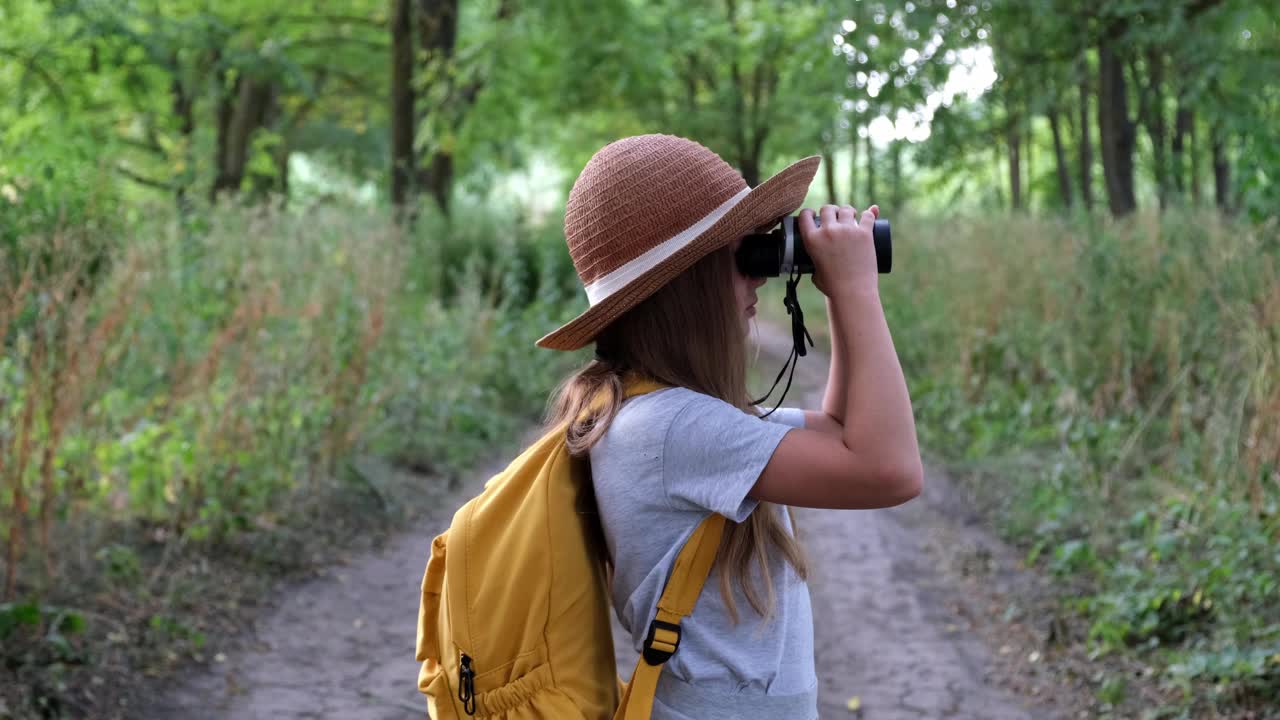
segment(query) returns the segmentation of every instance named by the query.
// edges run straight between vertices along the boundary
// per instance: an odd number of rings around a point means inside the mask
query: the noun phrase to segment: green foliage
[[[149,620],[146,641],[159,647],[170,648],[175,650],[189,648],[198,650],[203,647],[206,641],[204,634],[194,629],[189,625],[178,618],[163,614],[155,614]]]
[[[83,333],[67,342],[88,347],[111,367],[109,374],[81,354],[79,365],[60,370],[40,364],[44,347],[29,327],[11,326],[0,382],[12,389],[28,387],[2,408],[0,433],[18,437],[25,405],[60,416],[60,437],[39,424],[24,460],[27,491],[39,503],[62,509],[83,501],[110,517],[164,525],[197,540],[228,538],[255,526],[279,500],[357,453],[375,451],[451,472],[467,465],[539,408],[568,356],[532,351],[534,341],[569,315],[578,290],[556,230],[514,225],[504,218],[458,226],[456,233],[441,218],[422,219],[415,233],[405,236],[384,220],[349,208],[301,217],[226,209],[195,224],[162,217],[139,228],[85,307],[88,323],[50,326],[54,336]],[[98,553],[108,575],[124,583],[136,577],[137,561],[124,546],[108,546]],[[44,495],[36,460],[49,443],[58,469],[52,495]],[[68,383],[80,403],[59,409],[37,389]],[[39,295],[18,296],[20,307],[39,300]]]
[[[1063,208],[1048,118],[1056,113],[1065,141],[1063,169],[1075,182],[1080,131],[1073,111],[1083,100],[1097,109],[1097,46],[1107,37],[1123,51],[1132,99],[1141,203],[1191,199],[1190,187],[1173,188],[1175,174],[1211,197],[1210,137],[1222,135],[1229,179],[1225,204],[1261,219],[1274,214],[1280,149],[1267,121],[1277,116],[1276,56],[1280,19],[1273,7],[1240,1],[1110,3],[1097,10],[1047,0],[716,3],[622,0],[586,3],[479,1],[459,2],[456,41],[449,52],[415,54],[415,153],[420,167],[447,156],[461,186],[478,190],[547,149],[573,169],[603,144],[621,135],[657,131],[681,134],[705,143],[755,179],[761,167],[812,153],[841,154],[876,123],[879,128],[854,181],[860,196],[875,173],[882,205],[1005,205],[1002,145],[1023,136],[1027,206]],[[153,8],[133,3],[12,1],[1,10],[0,108],[0,230],[11,242],[28,230],[48,231],[60,222],[111,223],[139,197],[169,196],[181,206],[219,186],[223,192],[306,194],[289,161],[295,156],[374,189],[387,185],[389,102],[387,4],[363,0],[334,8],[305,6],[283,9],[253,0],[206,4],[184,0]],[[965,53],[992,50],[999,76],[990,91],[966,103],[948,84]],[[229,127],[248,121],[244,161],[226,178]],[[1190,145],[1175,151],[1175,114],[1191,108]],[[930,139],[909,131],[911,116],[932,125]],[[270,90],[264,106],[246,104],[255,86]],[[1097,196],[1103,192],[1097,146],[1091,168]],[[1163,124],[1160,143],[1150,134]]]
[[[243,189],[260,192],[280,186],[282,161],[296,147],[358,174],[367,174],[381,146],[365,142],[365,133],[386,114],[382,103],[347,103],[353,95],[369,98],[384,94],[384,3],[346,3],[340,13],[302,7],[285,11],[246,0],[215,5],[179,1],[159,7],[81,0],[51,4],[22,0],[0,7],[0,97],[0,198],[0,242],[59,229],[135,219],[133,200],[167,195],[184,203],[207,192],[227,160],[221,155],[229,134],[223,112],[236,107],[244,78],[268,84],[273,90],[258,127],[248,134]],[[323,126],[351,133],[320,147],[300,131],[312,119]]]
[[[1127,684],[1125,679],[1121,677],[1109,677],[1102,684],[1097,692],[1097,697],[1104,702],[1114,705],[1121,703],[1126,695]]]
[[[581,292],[557,227],[528,228],[505,216],[465,213],[475,219],[447,225],[439,218],[444,233],[431,230],[433,222],[424,222],[413,246],[411,283],[425,291],[430,299],[402,309],[405,321],[392,328],[386,373],[397,377],[404,389],[388,396],[385,422],[390,426],[379,446],[409,464],[454,473],[465,468],[498,438],[508,436],[539,410],[572,356],[550,355],[533,348],[536,340],[571,315]]]
[[[136,551],[127,545],[117,544],[112,544],[98,550],[95,556],[102,565],[106,576],[114,582],[124,586],[128,586],[142,579],[142,568],[140,559]]]
[[[83,664],[88,658],[80,639],[86,628],[86,620],[80,612],[68,608],[56,607],[33,601],[0,603],[0,662],[15,679],[43,678],[57,683],[65,674],[68,666]],[[38,679],[34,684],[37,706],[56,706],[58,692],[44,692]]]
[[[1273,642],[1269,647],[1229,648],[1219,651],[1191,653],[1186,659],[1171,666],[1170,673],[1188,695],[1193,692],[1191,681],[1200,681],[1200,685],[1211,684],[1215,696],[1244,695],[1259,702],[1263,707],[1274,707],[1280,700],[1280,643]],[[1269,636],[1273,639],[1279,634],[1274,628]]]
[[[1275,207],[1280,207],[1277,66],[1280,14],[1267,3],[1134,1],[1092,7],[1049,0],[819,2],[461,1],[453,50],[429,58],[416,31],[414,145],[422,185],[446,159],[457,176],[450,218],[420,208],[412,229],[391,224],[379,204],[389,171],[388,3],[287,6],[248,0],[161,3],[12,0],[0,4],[0,379],[0,442],[6,454],[0,530],[26,529],[19,551],[70,518],[156,529],[189,543],[231,543],[277,521],[282,500],[349,476],[355,458],[371,453],[451,476],[530,419],[574,356],[533,351],[533,341],[583,306],[557,224],[561,190],[594,151],[619,136],[649,132],[679,133],[709,146],[755,182],[783,163],[820,152],[843,168],[858,144],[855,176],[836,178],[830,194],[878,202],[894,216],[899,269],[883,284],[898,349],[910,378],[923,445],[991,481],[991,502],[1010,536],[1026,541],[1028,561],[1095,587],[1073,606],[1088,618],[1096,651],[1139,653],[1188,686],[1212,681],[1264,695],[1274,687],[1277,557],[1280,448],[1268,420],[1280,405]],[[1080,139],[1097,136],[1100,42],[1122,54],[1141,206],[1173,211],[1105,224],[1059,193],[1058,172],[1093,179],[1095,203],[1104,191],[1098,144],[1091,165],[1079,167]],[[1025,206],[1062,213],[1054,219],[958,216],[956,210],[1008,206],[1007,162],[1012,144],[1021,144]],[[136,547],[113,541],[92,555],[113,588],[138,583],[145,566]],[[996,84],[967,100],[946,88],[963,55],[992,51]],[[152,644],[198,646],[202,639],[179,616],[157,612],[146,633]],[[1222,204],[1260,224],[1209,217],[1215,138],[1228,182]],[[561,171],[527,179],[528,208],[505,196],[510,171],[546,163]],[[1177,110],[1191,109],[1183,157],[1173,157]],[[915,223],[901,209],[944,208],[948,222]],[[11,628],[30,629],[31,608],[5,605]],[[28,552],[18,586],[37,592],[58,578],[33,580]],[[910,115],[931,121],[929,139],[906,132]],[[1128,693],[1117,679],[1098,694],[1115,705]],[[42,639],[49,668],[67,660]],[[216,187],[230,203],[205,206]]]
[[[1158,669],[1167,682],[1217,682],[1228,692],[1274,692],[1274,669],[1263,660],[1273,655],[1280,619],[1280,440],[1272,421],[1280,389],[1274,369],[1280,361],[1280,250],[1275,227],[1224,223],[1215,217],[1177,215],[1115,224],[1090,224],[1027,218],[921,220],[895,217],[895,272],[881,279],[881,293],[912,394],[922,446],[975,477],[971,485],[989,506],[1007,535],[1025,547],[1027,561],[1092,588],[1086,596],[1063,598],[1065,605],[1086,619],[1093,651],[1132,653]],[[824,327],[821,297],[805,283],[800,303]],[[1118,685],[1101,694],[1120,697]]]
[[[549,390],[577,356],[535,349],[535,340],[580,310],[581,294],[558,229],[513,212],[460,206],[478,221],[464,223],[424,214],[413,229],[393,225],[386,210],[333,205],[297,213],[226,206],[181,216],[161,209],[131,227],[128,238],[92,236],[73,228],[55,237],[28,237],[22,254],[0,252],[1,279],[0,446],[5,454],[0,532],[17,556],[17,592],[37,598],[111,595],[117,605],[136,603],[146,627],[131,628],[130,654],[178,659],[198,653],[206,641],[205,630],[183,599],[200,592],[171,585],[160,599],[151,543],[170,544],[166,552],[247,554],[253,562],[288,564],[273,551],[271,528],[289,524],[277,534],[306,539],[313,516],[292,516],[286,505],[346,491],[357,463],[382,457],[428,472],[417,481],[441,483],[502,446],[537,417]],[[12,706],[57,717],[64,701],[80,699],[83,673],[71,668],[122,637],[116,630],[84,639],[80,617],[34,603],[0,606],[0,661],[21,669],[22,694],[3,698]],[[87,285],[76,254],[91,238],[109,254],[94,282]],[[63,574],[78,543],[98,548],[74,584]],[[37,256],[59,259],[32,285],[21,280]],[[47,516],[56,546],[39,542]]]

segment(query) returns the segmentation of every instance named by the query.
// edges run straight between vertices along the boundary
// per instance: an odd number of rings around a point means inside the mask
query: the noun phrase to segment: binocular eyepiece
[[[813,262],[805,248],[798,224],[798,216],[783,217],[780,227],[768,233],[752,234],[744,237],[736,255],[736,261],[740,272],[750,277],[766,277],[789,276],[793,273],[810,274],[815,270]],[[892,250],[890,224],[887,219],[878,219],[874,221],[873,234],[878,270],[881,274],[890,273],[892,264]],[[814,221],[815,227],[820,227],[820,219],[815,214]]]

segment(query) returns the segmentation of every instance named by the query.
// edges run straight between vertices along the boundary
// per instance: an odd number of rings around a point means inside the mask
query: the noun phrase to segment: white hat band
[[[648,250],[584,287],[590,305],[594,306],[652,269],[700,236],[751,192],[751,187],[743,189],[704,217],[680,233]]]

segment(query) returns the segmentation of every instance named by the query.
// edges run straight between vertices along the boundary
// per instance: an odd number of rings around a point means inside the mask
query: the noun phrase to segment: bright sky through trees
[[[886,147],[895,139],[921,143],[930,136],[930,124],[937,108],[951,105],[956,96],[962,95],[969,100],[975,100],[991,88],[997,79],[992,48],[984,41],[977,45],[946,51],[942,61],[951,68],[944,87],[930,92],[925,103],[911,109],[899,108],[893,118],[883,115],[876,116],[865,129],[859,128],[859,136],[868,134],[877,147]],[[860,39],[856,34],[858,26],[856,20],[845,18],[841,23],[842,34],[833,35],[833,55],[843,54],[851,60],[864,65],[867,61],[865,53],[859,54],[856,43],[861,41],[873,50],[881,44],[877,35],[869,33]],[[931,60],[943,43],[942,36],[935,34],[919,49],[907,47],[897,61],[909,78],[916,76],[916,63]],[[888,72],[876,70],[868,72],[859,70],[851,75],[852,87],[865,89],[868,98],[876,98],[891,77]],[[863,112],[870,106],[866,99],[844,101],[844,110]],[[902,26],[899,14],[889,21],[896,27]],[[986,40],[986,30],[979,30],[978,38]],[[915,7],[907,2],[908,13]]]

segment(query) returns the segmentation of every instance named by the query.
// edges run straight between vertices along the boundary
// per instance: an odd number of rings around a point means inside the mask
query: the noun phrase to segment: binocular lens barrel
[[[775,277],[792,273],[811,274],[815,269],[813,262],[806,250],[797,224],[798,216],[783,217],[781,227],[769,233],[748,235],[743,240],[736,255],[736,261],[741,272],[745,275],[753,277]],[[876,219],[873,229],[873,238],[877,260],[878,271],[883,274],[890,273],[892,265],[892,249],[890,223],[887,219]],[[819,217],[814,216],[814,225],[820,227]]]

